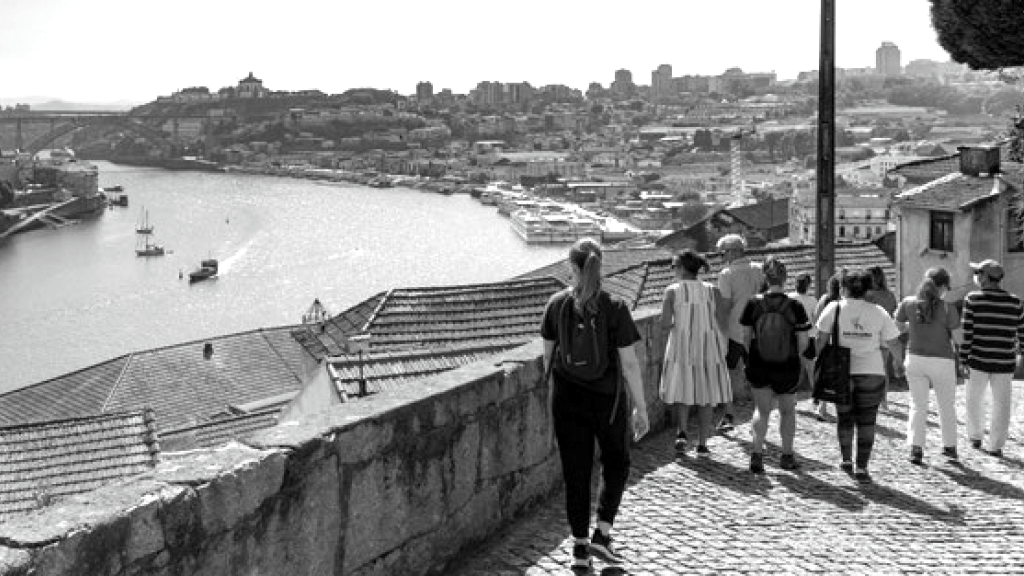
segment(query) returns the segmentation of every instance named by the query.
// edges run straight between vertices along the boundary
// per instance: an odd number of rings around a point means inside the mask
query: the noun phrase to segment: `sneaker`
[[[718,431],[723,432],[730,431],[735,428],[733,415],[729,414],[724,414],[717,426]]]
[[[1003,457],[1003,453],[1002,449],[995,449],[993,450],[985,450],[985,453],[989,455],[997,458],[1001,458]]]
[[[687,436],[685,432],[679,432],[675,440],[674,445],[675,450],[677,454],[682,454],[687,450],[688,446],[688,441]]]
[[[763,457],[761,453],[752,453],[750,457],[750,463],[749,468],[750,472],[757,474],[762,474],[765,470],[763,464]]]
[[[779,465],[781,469],[786,470],[796,470],[799,468],[799,464],[796,459],[794,454],[783,454],[780,459]]]
[[[606,563],[611,564],[621,564],[623,561],[622,557],[616,553],[612,546],[612,538],[603,534],[600,529],[595,529],[590,544],[590,551],[596,556]]]
[[[958,453],[956,447],[944,447],[942,451],[943,456],[950,460],[954,460],[954,461],[958,460]]]
[[[923,448],[919,446],[912,446],[911,448],[910,461],[912,464],[919,465],[923,464]]]
[[[982,446],[982,441],[979,439],[973,439],[972,438],[971,443],[972,448],[981,450]]]
[[[591,564],[591,559],[589,546],[585,544],[575,544],[573,548],[573,557],[571,565],[571,569],[574,571],[581,570],[590,572]]]
[[[701,456],[706,456],[710,454],[710,452],[709,448],[705,445],[699,445],[697,449],[696,448],[696,453]]]
[[[844,472],[848,474],[852,474],[854,470],[854,466],[852,461],[848,460],[843,460],[840,465],[840,469]]]
[[[864,483],[871,482],[871,476],[866,468],[858,468],[854,474],[855,479],[859,482]]]

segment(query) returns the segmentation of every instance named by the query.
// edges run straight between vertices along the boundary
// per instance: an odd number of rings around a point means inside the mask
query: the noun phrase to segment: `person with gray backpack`
[[[780,433],[782,441],[782,454],[778,465],[785,470],[794,470],[799,467],[793,449],[796,426],[796,392],[800,381],[802,366],[799,354],[808,347],[808,335],[811,325],[803,306],[785,294],[783,288],[787,278],[786,265],[772,255],[764,262],[762,269],[768,285],[768,291],[749,299],[740,318],[740,323],[752,329],[752,340],[749,347],[749,363],[746,367],[746,376],[751,385],[755,407],[752,423],[753,440],[750,461],[750,471],[757,474],[764,473],[763,453],[765,440],[773,404],[777,402],[780,415]]]

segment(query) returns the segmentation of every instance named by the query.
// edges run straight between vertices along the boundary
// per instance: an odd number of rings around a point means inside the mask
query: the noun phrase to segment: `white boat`
[[[588,237],[601,238],[601,230],[592,219],[567,213],[550,212],[546,213],[528,209],[521,209],[512,213],[510,217],[511,227],[528,243],[571,243],[581,238]]]
[[[137,255],[141,257],[160,256],[165,255],[165,249],[163,245],[157,242],[155,236],[153,236],[154,226],[148,221],[148,211],[144,210],[142,219],[136,230],[138,238],[135,250]]]
[[[501,181],[495,181],[487,184],[484,188],[480,190],[479,199],[482,204],[487,205],[497,205],[503,194],[513,191],[511,186],[507,182]]]

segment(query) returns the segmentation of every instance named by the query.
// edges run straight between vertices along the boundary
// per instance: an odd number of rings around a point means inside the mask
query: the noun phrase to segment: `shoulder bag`
[[[837,303],[837,308],[829,341],[818,356],[815,363],[812,397],[817,400],[842,405],[847,405],[851,403],[852,397],[850,378],[850,348],[839,346],[839,317],[841,310],[841,305]]]

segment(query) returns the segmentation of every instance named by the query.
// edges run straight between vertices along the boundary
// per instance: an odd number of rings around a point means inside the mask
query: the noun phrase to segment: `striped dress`
[[[1014,373],[1016,366],[1015,353],[1019,353],[1024,346],[1024,305],[1018,297],[1001,289],[987,288],[982,290],[969,293],[965,300],[962,326],[963,330],[963,343],[960,349],[961,361],[973,369],[989,373]]]
[[[690,405],[714,405],[732,401],[732,390],[725,358],[727,348],[725,335],[718,330],[716,324],[713,285],[697,280],[684,280],[669,287],[674,293],[673,324],[666,348],[660,387],[660,396],[666,404],[679,403]]]

